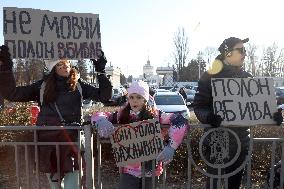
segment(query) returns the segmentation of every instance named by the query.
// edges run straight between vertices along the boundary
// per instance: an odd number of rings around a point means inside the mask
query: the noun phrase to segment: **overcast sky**
[[[275,42],[280,46],[284,46],[284,29],[283,25],[284,13],[283,9],[284,1],[278,0],[240,0],[236,1],[226,0],[125,0],[83,0],[79,1],[63,0],[52,0],[48,1],[30,0],[1,0],[0,27],[0,32],[3,33],[3,6],[4,7],[33,8],[58,12],[92,13],[99,14],[100,18],[102,39],[102,46],[108,60],[113,65],[121,68],[124,74],[137,76],[142,73],[143,66],[146,62],[149,56],[151,63],[154,67],[161,66],[166,66],[172,62],[173,42],[174,33],[178,31],[178,27],[184,27],[189,39],[189,45],[192,58],[195,58],[198,51],[202,51],[205,47],[209,46],[218,47],[221,42],[226,38],[232,36],[243,38],[250,37],[250,42],[259,46],[270,45]],[[4,39],[2,34],[0,37],[0,44],[3,44]]]

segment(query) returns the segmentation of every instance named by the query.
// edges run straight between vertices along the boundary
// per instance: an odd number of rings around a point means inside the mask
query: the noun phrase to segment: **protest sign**
[[[158,119],[149,119],[151,120],[146,120],[129,124],[122,125],[117,128],[111,138],[112,150],[117,166],[124,166],[128,164],[147,161],[155,159],[159,153],[164,149],[163,141],[163,137],[161,133],[160,123],[159,123]]]
[[[12,58],[35,59],[74,59],[97,58],[97,52],[101,47],[100,23],[98,14],[81,13],[53,12],[47,10],[43,10],[26,8],[4,7],[3,10],[3,29],[5,44],[9,47]]]
[[[276,124],[273,120],[273,114],[277,111],[275,91],[273,84],[273,79],[269,78],[212,78],[211,81],[213,101],[213,105],[214,113],[222,116],[223,120],[222,125],[237,125],[244,126],[260,124]]]

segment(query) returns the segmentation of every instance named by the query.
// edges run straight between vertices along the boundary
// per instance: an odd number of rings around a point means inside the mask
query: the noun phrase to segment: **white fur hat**
[[[60,60],[45,60],[44,63],[45,61],[45,65],[49,71],[50,73],[51,71],[56,64],[59,63]]]

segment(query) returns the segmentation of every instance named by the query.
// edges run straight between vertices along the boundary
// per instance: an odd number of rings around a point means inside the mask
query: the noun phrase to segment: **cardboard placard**
[[[236,125],[245,126],[261,124],[276,124],[273,120],[273,113],[277,112],[275,89],[273,85],[273,78],[212,78],[211,81],[213,101],[213,105],[214,113],[222,116],[223,120],[222,125]]]
[[[5,7],[3,9],[3,29],[5,44],[9,47],[12,58],[53,59],[74,59],[97,58],[97,52],[101,47],[101,39],[99,15],[98,14],[61,12],[52,12],[47,10],[43,10],[27,8]]]
[[[149,119],[151,120],[146,120],[123,125],[119,126],[115,131],[111,138],[112,150],[117,166],[124,166],[128,164],[147,161],[155,159],[159,153],[164,149],[163,141],[163,137],[161,133],[160,123],[159,123],[158,119]]]

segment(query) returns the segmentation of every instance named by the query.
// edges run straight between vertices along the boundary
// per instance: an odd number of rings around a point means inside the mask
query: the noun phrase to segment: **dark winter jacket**
[[[62,116],[68,124],[69,123],[76,122],[81,124],[81,96],[79,90],[71,91],[67,85],[67,78],[57,76],[56,85],[56,90],[57,94],[56,103]],[[30,85],[16,87],[15,79],[11,70],[1,71],[0,78],[0,91],[4,98],[10,101],[22,102],[31,101],[37,101],[40,105],[40,90],[43,80],[38,81]],[[111,98],[112,91],[112,87],[110,82],[104,74],[98,76],[99,88],[97,88],[80,79],[79,80],[82,90],[83,99],[91,99],[98,101],[105,102]],[[43,103],[37,121],[37,125],[56,126],[61,124],[61,122],[53,102],[48,104]],[[52,169],[56,168],[56,153],[54,146],[42,146],[40,149],[40,170],[47,172],[52,172]],[[72,147],[60,146],[61,154],[61,173],[66,173],[78,168],[76,161],[74,164],[74,168],[71,158],[78,149]],[[46,141],[46,137],[40,135],[45,133],[39,133],[39,141]],[[70,137],[74,139],[73,136],[77,137],[76,133],[71,132]],[[53,141],[52,137],[49,141]],[[68,133],[69,131],[64,132]],[[53,167],[49,166],[53,165]]]
[[[206,72],[203,74],[198,83],[198,90],[196,94],[195,95],[193,105],[194,111],[197,118],[201,123],[208,124],[208,117],[212,112],[213,114],[213,101],[211,85],[211,78],[247,78],[252,77],[252,75],[243,70],[236,67],[223,64],[223,69],[218,73],[213,75]],[[249,137],[249,132],[247,127],[232,127],[231,129],[238,134],[239,137],[243,146],[242,147],[246,148],[248,147]]]
[[[184,90],[180,90],[179,92],[182,96],[186,103],[187,99],[187,95],[185,91]]]

